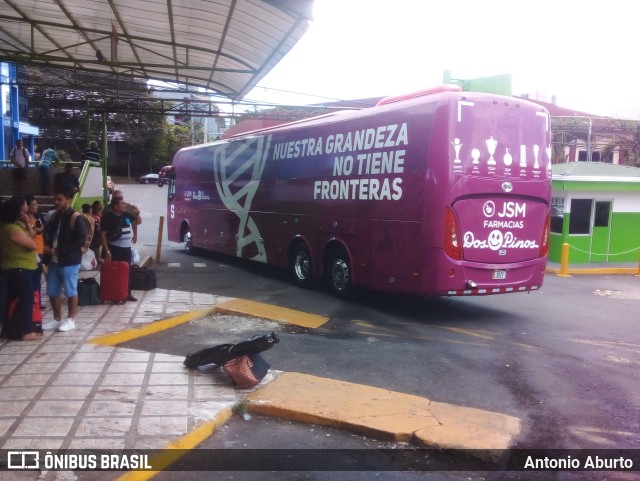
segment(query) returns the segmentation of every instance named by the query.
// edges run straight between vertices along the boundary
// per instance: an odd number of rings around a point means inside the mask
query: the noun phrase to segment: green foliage
[[[68,162],[73,162],[73,158],[71,156],[66,150],[58,149],[57,151],[56,149],[57,156],[57,160],[54,165],[63,165]]]

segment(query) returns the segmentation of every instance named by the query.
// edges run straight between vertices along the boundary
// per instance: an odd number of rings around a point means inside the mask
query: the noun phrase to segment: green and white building
[[[569,243],[569,264],[622,263],[637,263],[640,258],[640,168],[597,162],[573,162],[552,165],[553,172],[552,183],[550,262],[560,262],[563,243]]]

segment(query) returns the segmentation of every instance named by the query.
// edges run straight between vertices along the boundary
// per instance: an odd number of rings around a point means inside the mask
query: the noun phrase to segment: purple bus
[[[551,188],[549,115],[545,108],[521,99],[461,91],[456,87],[446,86],[410,95],[383,99],[374,107],[353,111],[343,111],[241,134],[214,143],[182,149],[174,156],[168,203],[168,239],[184,243],[187,252],[200,248],[289,269],[293,282],[305,288],[317,277],[324,277],[334,295],[345,296],[355,285],[378,291],[430,296],[486,295],[536,290],[542,285],[549,245],[550,196]]]

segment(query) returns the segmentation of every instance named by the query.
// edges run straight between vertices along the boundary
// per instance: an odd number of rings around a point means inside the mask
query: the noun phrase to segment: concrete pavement
[[[183,367],[183,357],[124,348],[119,344],[218,313],[257,317],[314,329],[329,320],[320,316],[241,299],[171,290],[156,289],[148,292],[133,291],[139,301],[118,305],[81,306],[76,322],[77,329],[64,333],[47,331],[42,341],[0,341],[0,448],[5,449],[193,449],[228,420],[236,409],[297,421],[336,427],[384,440],[407,442],[418,446],[469,449],[507,449],[516,437],[528,428],[524,420],[504,414],[438,402],[410,394],[299,373],[272,371],[255,389],[235,390],[222,370],[188,370]],[[154,471],[124,474],[119,481],[150,479]],[[176,458],[166,454],[154,467],[165,465]],[[34,472],[20,479],[38,479],[38,473]],[[45,323],[52,316],[49,308],[44,314]]]

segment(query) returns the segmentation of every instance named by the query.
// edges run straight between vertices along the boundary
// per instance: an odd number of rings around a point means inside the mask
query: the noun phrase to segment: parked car
[[[159,179],[159,174],[153,173],[149,173],[138,178],[138,182],[142,184],[157,183]]]
[[[107,187],[110,195],[111,194],[114,192],[115,188],[115,184],[112,180],[110,176],[107,176]]]
[[[169,165],[169,166],[163,166],[159,172],[159,175],[158,186],[161,187],[169,182],[169,176],[173,170],[173,166]]]

